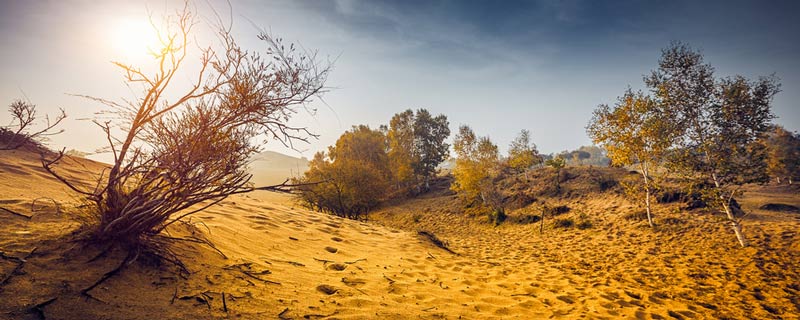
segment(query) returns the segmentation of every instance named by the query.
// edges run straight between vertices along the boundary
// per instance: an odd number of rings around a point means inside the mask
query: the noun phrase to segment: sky
[[[798,1],[552,1],[374,1],[370,0],[296,1],[233,0],[229,3],[211,0],[190,3],[206,19],[213,17],[211,8],[233,24],[234,35],[244,48],[257,51],[267,48],[256,37],[261,29],[316,53],[321,62],[333,64],[325,95],[308,106],[316,112],[300,112],[290,121],[320,135],[319,139],[289,149],[274,141],[266,144],[266,149],[306,158],[334,143],[341,133],[360,123],[376,128],[388,122],[392,115],[407,109],[427,108],[431,113],[447,115],[453,134],[462,123],[471,126],[477,135],[487,135],[504,151],[519,130],[528,129],[541,152],[550,153],[592,144],[584,130],[598,104],[612,104],[627,88],[644,89],[642,77],[657,67],[660,50],[679,40],[702,52],[720,78],[739,74],[751,79],[774,74],[780,79],[782,91],[773,100],[774,121],[792,131],[800,131],[800,19],[795,18],[800,9]],[[61,126],[66,132],[51,138],[50,147],[92,151],[104,146],[103,132],[91,122],[105,106],[74,95],[88,95],[117,101],[136,98],[139,87],[126,85],[119,69],[111,61],[152,67],[146,55],[151,32],[147,17],[160,17],[182,6],[183,1],[26,1],[0,0],[0,104],[7,105],[16,99],[25,99],[37,105],[41,112],[51,114],[64,107],[69,117]],[[207,28],[198,27],[195,42],[212,42]],[[0,111],[0,126],[10,122],[9,114]]]

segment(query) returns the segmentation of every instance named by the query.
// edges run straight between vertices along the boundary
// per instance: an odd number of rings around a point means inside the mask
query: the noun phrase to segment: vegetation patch
[[[554,225],[556,228],[560,228],[567,229],[572,227],[575,226],[575,222],[571,219],[569,218],[563,219],[559,218],[554,220]]]
[[[776,203],[769,203],[763,205],[759,207],[759,209],[771,211],[788,212],[796,213],[800,213],[800,209],[796,206],[786,204]]]

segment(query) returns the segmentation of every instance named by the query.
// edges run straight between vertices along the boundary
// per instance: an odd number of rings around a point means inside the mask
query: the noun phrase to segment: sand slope
[[[191,218],[197,229],[180,226],[169,231],[175,237],[200,231],[207,236],[225,256],[204,245],[181,241],[172,246],[192,272],[185,280],[172,267],[144,257],[82,296],[81,292],[114,268],[125,255],[117,250],[98,257],[103,248],[64,240],[77,228],[75,196],[38,170],[36,157],[25,153],[0,153],[0,206],[34,217],[29,219],[0,210],[0,252],[0,317],[19,319],[140,319],[144,318],[187,319],[241,318],[246,319],[377,319],[442,318],[446,319],[627,318],[653,319],[670,318],[796,318],[800,310],[800,240],[797,214],[757,210],[744,224],[754,246],[742,250],[715,216],[660,211],[658,231],[649,230],[643,222],[622,217],[632,208],[624,199],[591,195],[578,199],[567,217],[587,213],[595,226],[587,230],[547,228],[540,234],[538,224],[506,224],[496,227],[460,215],[448,194],[425,197],[391,206],[373,214],[369,223],[341,219],[301,209],[284,196],[256,193],[227,200],[220,205]],[[743,204],[747,210],[770,200],[771,194],[782,194],[781,203],[800,205],[797,195],[769,191]],[[423,229],[446,241],[456,254],[448,253],[415,232]],[[38,205],[31,211],[31,201],[44,195],[60,203],[60,214],[52,206]],[[82,162],[83,166],[102,171],[100,163]]]

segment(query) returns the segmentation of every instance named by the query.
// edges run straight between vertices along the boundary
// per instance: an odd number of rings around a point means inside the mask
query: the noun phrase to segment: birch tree
[[[681,43],[675,43],[663,50],[658,68],[645,78],[645,82],[654,95],[656,100],[665,110],[663,117],[670,120],[675,132],[676,140],[674,157],[669,161],[673,168],[686,179],[697,184],[707,183],[712,186],[704,191],[708,203],[713,207],[723,211],[741,246],[748,246],[741,223],[743,217],[735,215],[731,205],[735,197],[741,194],[741,186],[746,183],[763,182],[768,179],[766,172],[765,151],[762,144],[756,142],[766,134],[774,117],[771,111],[772,98],[779,92],[779,84],[774,76],[762,77],[755,81],[738,76],[718,80],[714,78],[714,69],[703,61],[702,54]]]
[[[664,117],[662,109],[654,100],[640,92],[634,92],[629,89],[619,100],[613,108],[606,105],[600,105],[594,112],[592,120],[587,128],[587,132],[593,141],[605,148],[612,164],[624,166],[635,165],[642,176],[642,184],[645,194],[645,205],[648,223],[650,227],[654,227],[651,204],[651,198],[653,191],[657,187],[654,176],[672,144],[669,124]]]

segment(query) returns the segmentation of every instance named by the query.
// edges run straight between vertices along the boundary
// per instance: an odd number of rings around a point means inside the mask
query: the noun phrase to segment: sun
[[[151,57],[151,52],[158,49],[160,44],[156,31],[150,23],[146,20],[120,19],[109,29],[110,43],[115,56],[122,60],[134,62],[144,60]]]

